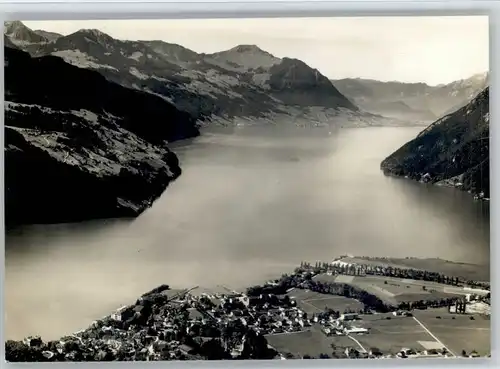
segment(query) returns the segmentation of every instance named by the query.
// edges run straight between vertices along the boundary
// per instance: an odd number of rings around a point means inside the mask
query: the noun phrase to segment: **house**
[[[178,348],[182,353],[187,354],[193,354],[195,350],[194,349],[194,348],[188,345],[184,344],[183,344],[178,347]]]
[[[249,304],[250,306],[250,301],[248,296],[244,295],[239,297],[239,301],[246,307],[248,308]]]
[[[345,314],[341,314],[340,318],[339,319],[343,321],[355,320],[358,319],[358,314],[356,313],[347,313]]]
[[[426,350],[425,349],[424,354],[430,356],[434,356],[439,355],[439,354],[438,350],[434,349],[428,349],[430,350]]]
[[[383,356],[383,355],[382,351],[379,348],[373,347],[369,350],[369,354],[370,356],[379,357]]]
[[[368,333],[368,329],[359,327],[353,327],[349,328],[346,328],[345,331],[348,334],[354,333],[355,334],[361,334]]]
[[[332,334],[332,330],[331,332],[330,328],[323,328],[322,331],[324,334],[328,336]]]

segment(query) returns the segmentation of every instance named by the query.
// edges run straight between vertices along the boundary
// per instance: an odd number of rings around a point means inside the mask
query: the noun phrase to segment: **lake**
[[[422,128],[369,128],[343,129],[334,132],[314,131],[297,131],[293,134],[264,129],[205,132],[200,138],[172,145],[180,159],[184,174],[143,214],[133,221],[122,220],[96,221],[73,224],[33,226],[10,230],[6,236],[6,278],[5,286],[6,338],[18,339],[31,334],[40,334],[45,339],[53,339],[80,329],[122,305],[133,302],[141,294],[162,283],[175,287],[210,286],[221,284],[234,288],[242,288],[288,272],[302,261],[327,261],[342,254],[401,257],[433,257],[484,264],[489,269],[489,204],[474,201],[470,195],[453,189],[421,184],[407,180],[384,176],[379,167],[380,161],[418,133]]]

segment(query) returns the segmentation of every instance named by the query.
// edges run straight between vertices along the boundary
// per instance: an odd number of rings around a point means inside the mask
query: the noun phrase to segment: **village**
[[[426,358],[485,357],[490,355],[490,292],[486,284],[426,271],[350,263],[343,257],[329,263],[317,262],[313,265],[304,261],[293,272],[259,286],[250,287],[244,292],[235,291],[226,286],[204,289],[197,286],[186,290],[173,290],[167,285],[160,286],[140,297],[135,304],[124,307],[109,316],[94,322],[86,329],[56,341],[45,343],[38,337],[29,337],[23,342],[6,341],[7,360],[24,362],[27,357],[37,356],[40,361],[181,360],[281,359],[336,358]],[[460,337],[465,328],[468,336]]]

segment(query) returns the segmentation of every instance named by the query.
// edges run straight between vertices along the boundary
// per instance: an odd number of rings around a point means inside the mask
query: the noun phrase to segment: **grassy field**
[[[355,299],[347,298],[342,296],[338,296],[323,294],[307,290],[295,289],[288,293],[289,296],[296,301],[298,306],[309,314],[321,312],[325,311],[325,307],[338,311],[342,313],[347,309],[353,309],[357,311],[363,308],[363,304]]]
[[[317,329],[310,329],[312,330],[296,333],[289,333],[270,335],[266,336],[268,343],[281,353],[290,353],[299,358],[308,355],[318,358],[321,353],[331,355],[333,351],[332,344],[339,348],[351,347],[356,348],[358,347],[355,342],[346,337],[328,337]]]
[[[358,341],[363,348],[368,351],[372,348],[379,348],[382,352],[395,354],[404,348],[413,349],[420,352],[424,350],[446,348],[459,357],[463,349],[468,353],[475,349],[480,355],[490,354],[490,322],[488,318],[477,315],[472,321],[469,315],[458,315],[448,313],[446,308],[413,311],[415,317],[396,317],[389,313],[385,314],[362,315],[360,320],[354,322],[352,326],[368,328],[370,333],[364,334],[351,334],[352,338]],[[320,331],[319,325],[314,325],[309,331],[297,333],[271,335],[267,336],[268,342],[279,351],[284,353],[288,352],[300,357],[304,355],[318,356],[322,353],[331,354],[333,350],[332,343],[339,353],[348,346],[360,350],[359,345],[352,339],[346,336],[332,336],[328,337]]]
[[[490,354],[491,346],[491,327],[490,320],[483,316],[473,314],[474,320],[471,320],[469,315],[451,314],[444,309],[431,309],[423,311],[414,311],[415,317],[445,345],[458,356],[464,350],[469,353],[470,351],[475,350],[481,355],[485,355]]]
[[[395,317],[390,314],[378,314],[369,316],[363,316],[363,320],[355,323],[356,326],[362,326],[369,329],[370,333],[362,335],[353,335],[363,346],[366,350],[375,347],[381,350],[385,353],[396,353],[405,348],[421,351],[425,349],[425,344],[428,346],[439,346],[433,338],[411,317]]]
[[[312,278],[316,281],[323,282],[328,282],[332,283],[335,282],[339,282],[338,277],[337,275],[329,275],[325,273],[323,273],[321,274],[316,275]]]
[[[430,282],[420,281],[410,281],[403,279],[380,277],[373,277],[356,277],[352,284],[357,286],[375,295],[381,299],[390,303],[410,302],[422,300],[437,300],[455,295],[445,292],[445,285]],[[449,292],[458,292],[458,289],[446,291]]]
[[[306,300],[307,303],[310,304],[323,311],[325,308],[329,308],[338,311],[342,313],[348,309],[352,310],[356,312],[363,308],[364,306],[362,303],[354,299],[347,298],[340,296],[329,296],[331,297],[326,297],[310,299]]]
[[[344,283],[359,287],[376,296],[387,303],[395,305],[401,302],[410,302],[422,300],[434,300],[469,293],[460,287],[455,287],[428,281],[422,281],[380,276],[350,276],[344,275],[330,276],[326,274],[321,274],[315,277],[315,281]]]

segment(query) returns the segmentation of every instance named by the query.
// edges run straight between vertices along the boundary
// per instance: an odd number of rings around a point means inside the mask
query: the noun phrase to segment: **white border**
[[[493,295],[493,307],[497,307],[498,286],[496,282],[497,273],[495,266],[499,265],[498,213],[500,202],[497,191],[500,185],[500,144],[499,129],[496,125],[497,119],[500,115],[497,88],[500,78],[495,69],[499,62],[500,22],[500,2],[480,0],[476,1],[462,0],[447,1],[443,0],[429,0],[415,1],[409,0],[387,1],[374,0],[328,1],[321,0],[311,1],[290,0],[284,1],[249,0],[245,1],[230,1],[226,0],[212,1],[140,1],[124,0],[98,1],[94,0],[40,1],[25,0],[11,1],[0,0],[0,13],[5,20],[122,19],[214,18],[307,17],[389,15],[457,15],[488,14],[490,18],[490,66],[491,70],[490,105],[490,114],[492,118],[490,151],[491,189],[491,276]],[[368,365],[372,367],[410,367],[414,368],[442,366],[449,367],[474,366],[500,367],[498,348],[498,335],[500,324],[498,313],[494,313],[491,322],[491,359],[463,360],[351,360],[298,360],[265,362],[243,361],[213,362],[208,361],[192,362],[127,363],[7,364],[4,360],[3,331],[0,327],[0,366],[11,367],[19,366],[32,367],[77,365],[86,368],[96,365],[119,368],[123,365],[162,367],[166,366],[191,367],[319,367],[360,367]],[[0,264],[4,266],[4,216],[3,165],[0,165],[1,184],[0,199],[3,208],[0,214]],[[2,297],[0,312],[3,320],[3,290],[5,274],[2,267],[0,290]],[[2,105],[3,113],[3,67],[0,71]],[[3,37],[0,43],[0,53],[3,57]],[[0,147],[4,145],[3,134],[0,134]],[[3,163],[3,148],[0,152],[0,162]],[[3,114],[0,114],[1,127],[3,125]]]

